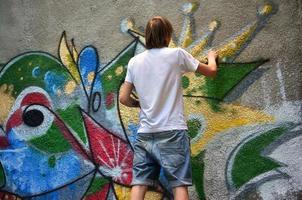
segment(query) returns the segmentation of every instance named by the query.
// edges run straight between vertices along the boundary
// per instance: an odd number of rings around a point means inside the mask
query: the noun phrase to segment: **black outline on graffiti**
[[[6,177],[4,169],[2,164],[0,161],[0,167],[2,170],[4,177],[4,181],[1,187],[0,188],[0,192],[2,188],[5,187],[6,183]]]
[[[110,178],[112,177],[107,176],[100,171],[99,168],[100,165],[96,162],[94,158],[94,154],[92,150],[90,138],[87,133],[88,128],[87,127],[86,122],[85,124],[83,113],[87,115],[87,116],[91,116],[89,114],[79,107],[81,114],[81,116],[83,120],[86,133],[88,142],[89,144],[89,149],[91,153],[91,161],[96,167],[96,171],[100,173],[102,176],[110,181],[114,181]],[[91,120],[102,128],[103,128],[107,131],[111,133],[111,132],[106,129],[98,123],[91,117],[90,118]]]
[[[95,118],[90,117],[90,121],[91,120],[96,124],[106,131],[110,133],[112,136],[117,138],[125,142],[129,146],[131,151],[133,152],[132,146],[130,144],[127,137],[127,140],[126,140],[122,138],[116,134],[113,133],[106,128],[94,119]],[[96,163],[95,159],[94,158],[94,154],[92,150],[91,149],[92,148],[89,144],[90,149],[92,156],[92,158],[93,162],[91,163],[95,164],[96,167],[97,165],[97,170],[102,176],[106,178],[112,182],[116,182],[114,181],[113,181],[111,177],[107,176],[100,171],[99,168],[100,165]],[[89,113],[88,113],[82,109],[81,108],[82,116],[83,118],[83,113],[88,116],[90,116]],[[117,184],[122,185],[126,187],[130,187],[129,186],[124,184],[119,183]],[[87,127],[85,122],[84,120],[84,124],[86,131],[87,129]],[[90,139],[88,136],[89,143],[90,145]]]
[[[82,197],[82,200],[87,194],[87,193],[89,190],[93,182],[95,177],[96,177],[97,171],[95,168],[93,177],[90,181],[90,183],[89,183],[87,188]]]
[[[93,151],[90,149],[92,148],[90,144],[90,139],[87,135],[87,138],[89,142],[89,148],[91,155],[89,155],[78,141],[76,137],[74,137],[72,133],[61,118],[53,111],[48,107],[42,104],[34,103],[36,104],[31,104],[27,106],[24,110],[24,112],[32,106],[36,105],[41,106],[45,108],[55,116],[63,125],[69,132],[71,137],[73,137],[73,138],[82,151],[87,157],[94,167],[95,168],[88,173],[72,181],[57,188],[48,191],[33,195],[28,196],[24,196],[21,198],[27,198],[39,196],[53,192],[68,186],[84,178],[90,174],[94,172],[94,175],[98,173],[103,177],[108,180],[111,187],[112,189],[114,181],[113,181],[111,177],[107,176],[100,171],[99,167],[100,165],[96,163],[93,156]],[[133,152],[130,143],[121,138],[117,135],[113,134],[107,129],[96,121],[85,111],[82,108],[78,107],[81,113],[82,120],[84,121],[85,131],[87,131],[87,127],[85,122],[84,119],[83,113],[87,115],[92,121],[108,132],[112,134],[113,137],[116,137],[121,140],[125,142],[129,146],[131,151]],[[84,197],[93,181],[94,176],[93,177],[87,189],[82,198]],[[131,187],[120,183],[116,183],[122,186],[129,187]],[[116,196],[115,190],[113,188],[114,195]],[[110,186],[108,190],[107,197],[110,190]],[[65,138],[68,142],[70,140],[66,138]],[[2,187],[6,186],[4,184]],[[14,195],[16,194],[12,193],[10,193]]]
[[[112,190],[114,181],[113,182],[112,178],[105,175],[99,170],[99,166],[89,154],[82,146],[76,137],[73,136],[73,135],[62,119],[53,111],[45,105],[41,104],[34,103],[27,106],[25,109],[25,112],[30,106],[37,105],[44,107],[50,111],[62,124],[69,132],[71,137],[72,137],[81,150],[87,157],[92,164],[93,164],[95,168],[87,174],[77,179],[76,179],[69,183],[63,185],[58,188],[54,189],[38,194],[28,196],[24,196],[21,198],[27,198],[39,196],[50,193],[63,188],[74,183],[75,182],[87,176],[93,172],[98,173],[103,177],[110,181],[108,184],[110,185],[107,195],[108,196],[110,192],[110,187]],[[29,51],[31,52],[26,52],[18,55],[12,58],[5,64],[3,68],[1,68],[0,73],[6,70],[6,66],[12,61],[17,58],[20,57],[32,54],[42,55],[44,54],[54,59],[59,65],[63,66],[68,70],[66,70],[73,80],[77,82],[74,77],[71,73],[62,62],[61,60],[50,54],[46,52],[40,51]],[[113,134],[113,136],[117,137],[126,143],[127,143],[133,153],[133,149],[126,133],[125,128],[121,120],[121,124],[127,141],[117,135]],[[81,80],[82,86],[85,91],[85,94],[88,100],[88,108],[90,108],[90,96],[89,97],[85,88],[82,77],[79,70],[78,62],[75,62],[77,66],[77,70],[79,74]],[[134,56],[137,43],[138,43],[138,38],[134,39],[127,47],[116,56],[116,58],[123,53],[123,51],[130,47],[130,46],[134,44],[133,56]],[[94,84],[96,77],[97,73],[98,73],[105,69],[110,64],[114,61],[114,59],[99,71],[97,71],[99,66],[96,67],[95,74],[92,85]],[[83,111],[86,115],[91,116],[79,106],[76,107],[81,111],[81,116],[83,121]],[[91,117],[90,117],[96,124],[100,126],[107,131],[111,133],[110,131],[96,121]],[[89,137],[87,137],[89,144],[89,149],[92,154],[89,138]],[[3,192],[17,196],[16,194],[7,192],[8,191],[3,191]],[[90,90],[90,95],[93,93],[93,85]],[[130,186],[117,183],[128,188]],[[1,188],[6,186],[6,177],[5,182]],[[116,193],[113,188],[113,193],[116,198]],[[88,129],[84,122],[85,131]],[[119,118],[121,116],[119,110],[118,111]],[[91,46],[86,46],[94,48],[97,51],[95,47]],[[97,57],[97,62],[99,62],[99,57]],[[96,108],[99,109],[100,105]],[[66,137],[65,140],[69,141]],[[86,194],[87,191],[83,193]],[[62,34],[61,40],[63,36]],[[88,186],[87,190],[89,189]],[[65,30],[64,33],[65,35]]]
[[[136,37],[135,39],[122,50],[121,49],[120,53],[116,56],[100,70],[96,73],[100,74],[103,70],[104,72],[108,67],[109,66],[121,55],[128,49],[133,45],[134,45],[133,49],[133,57],[135,54],[135,50],[139,41],[140,40]],[[121,123],[122,128],[125,138],[130,146],[133,152],[133,148],[131,142],[130,142],[124,125],[122,120],[119,108],[119,104],[118,99],[119,95],[119,91],[120,90],[116,91],[116,96],[115,96],[117,104],[117,113],[119,117],[120,125]],[[123,82],[123,80],[122,80],[119,85],[119,89],[122,84]]]
[[[89,100],[89,97],[85,87],[85,84],[84,83],[79,69],[78,62],[79,58],[76,63],[73,57],[74,56],[71,56],[72,61],[74,62],[76,66],[75,66],[79,75],[82,86],[84,90],[84,92],[86,96],[87,100]],[[58,58],[57,58],[60,62],[67,70],[70,74],[71,74],[71,73],[68,68],[64,65],[60,58],[60,46],[62,38],[65,36],[66,39],[66,31],[63,31],[63,32],[60,38],[60,42],[59,42],[57,50],[58,56]],[[69,46],[67,42],[67,39],[66,42],[66,46],[69,48],[67,48],[70,55],[72,55],[70,51]],[[75,82],[77,82],[75,78],[75,77],[72,76]]]
[[[100,73],[106,69],[107,69],[109,65],[113,63],[120,55],[124,53],[124,51],[130,47],[132,45],[136,43],[137,43],[137,38],[136,38],[130,42],[125,48],[122,49],[124,50],[122,50],[109,62],[103,67],[99,70],[98,69],[97,73]]]
[[[26,52],[19,54],[16,56],[15,56],[8,61],[3,67],[3,68],[0,69],[0,76],[2,72],[6,70],[7,67],[10,62],[19,57],[25,56],[33,54],[39,55],[44,54],[54,59],[55,61],[56,62],[63,67],[65,67],[65,65],[57,58],[49,53],[41,51],[30,51]],[[74,81],[76,81],[72,74],[71,74],[69,70],[67,70],[67,73],[71,76]]]
[[[92,98],[92,103],[91,101],[92,106],[91,104],[92,110],[94,112],[96,112],[100,109],[101,105],[101,94],[98,92],[94,92]],[[99,101],[97,107],[98,108],[95,108],[95,104],[96,98],[97,96],[99,100],[97,101]]]
[[[81,111],[82,121],[83,119],[83,113],[89,116],[90,110],[90,104],[93,103],[97,92],[93,94],[96,76],[104,70],[117,58],[128,48],[135,42],[135,46],[139,43],[145,46],[140,40],[139,37],[134,35],[133,33],[137,34],[143,37],[141,33],[128,29],[129,35],[135,39],[126,47],[113,59],[103,67],[99,70],[100,65],[97,65],[94,75],[94,79],[91,85],[90,94],[89,96],[80,72],[78,63],[79,59],[75,62],[77,66],[76,67],[79,74],[80,78],[86,97],[88,101],[88,107],[87,112],[80,107],[77,108]],[[59,49],[58,47],[58,51],[59,59],[45,52],[39,51],[32,51],[17,55],[8,61],[0,71],[0,75],[6,68],[7,64],[14,60],[17,57],[25,55],[29,53],[35,53],[35,52],[39,53],[46,54],[53,58],[63,66],[65,66],[60,59]],[[257,25],[256,30],[248,41],[244,45],[241,50],[236,53],[233,58],[232,61],[242,52],[259,31],[263,28],[267,20],[267,18]],[[234,88],[236,86],[241,83],[243,79],[251,73],[249,72],[237,83],[227,91],[222,99],[213,97],[202,96],[182,95],[185,97],[197,97],[206,98],[219,101],[223,101],[223,98],[229,94]],[[128,143],[133,152],[133,148],[129,140],[122,120],[118,101],[117,104],[117,112],[120,119],[120,123],[124,132],[126,139]],[[94,177],[98,171],[102,175],[103,175],[98,168],[99,165],[94,162],[93,156],[91,161],[96,168],[92,171],[88,173],[94,172]],[[113,192],[116,198],[115,191],[113,187],[113,180],[107,177],[111,182],[107,193],[107,199],[110,192],[110,188],[113,188]],[[91,117],[90,117],[93,121],[107,131],[112,133],[96,121]],[[52,111],[59,120],[60,120],[67,130],[69,130],[63,121]],[[89,137],[87,137],[89,144],[89,148],[91,155],[94,152],[91,150],[90,141]],[[259,66],[268,61],[269,60],[262,60],[264,62],[255,67],[252,71],[258,68]],[[78,140],[73,136],[71,132],[70,132],[72,136],[79,145],[82,149],[82,147]],[[73,79],[73,80],[77,82],[75,78],[67,68],[68,72]],[[92,179],[87,189],[86,193],[92,183],[93,179]],[[64,31],[61,37],[60,42],[63,36],[67,33]],[[73,183],[73,182],[65,185],[60,188],[62,188],[67,186]],[[99,62],[99,56],[97,52],[97,62]],[[85,131],[87,131],[86,123],[84,123]],[[54,191],[52,190],[42,194],[46,194]],[[119,91],[117,91],[117,100],[119,95]],[[97,51],[96,47],[90,46],[93,48]],[[95,112],[94,108],[92,104],[92,110]],[[40,194],[32,196],[31,197],[42,195]],[[68,48],[69,54],[71,49]],[[87,153],[83,148],[82,151]],[[101,105],[99,105],[97,109],[98,110]],[[85,46],[81,52],[86,48]],[[70,57],[75,61],[74,60],[73,56]],[[91,157],[88,156],[89,160]],[[100,98],[100,103],[102,100]],[[121,137],[120,139],[124,141]],[[117,135],[113,135],[117,137]]]
[[[90,103],[92,98],[92,94],[94,89],[94,85],[96,78],[97,73],[99,66],[99,57],[97,49],[93,46],[92,45],[88,45],[83,48],[79,54],[79,57],[76,64],[79,72],[84,89],[87,93],[88,104],[87,111],[90,112],[90,106],[91,108]],[[89,96],[88,93],[86,90],[85,84],[84,84],[81,73],[80,72],[80,67],[79,62],[82,52],[87,48],[93,48],[96,54],[96,63],[97,61],[96,66],[94,72],[94,77],[92,81],[89,93]]]
[[[117,92],[117,110],[120,121],[120,123],[122,127],[125,137],[132,150],[133,152],[134,150],[134,149],[128,137],[125,126],[122,119],[121,114],[119,107],[119,91],[120,93],[119,89]],[[136,38],[134,46],[133,57],[135,54],[135,50],[137,46],[139,40],[137,39],[139,38]],[[120,83],[119,88],[120,88],[124,81],[122,80]]]
[[[83,148],[81,144],[78,140],[72,133],[72,131],[70,131],[70,130],[66,125],[63,120],[58,116],[60,115],[58,115],[48,107],[42,104],[36,103],[31,104],[27,105],[25,109],[23,111],[24,114],[31,106],[35,106],[36,105],[41,106],[45,108],[54,115],[54,117],[60,121],[64,127],[65,129],[69,131],[69,134],[80,148],[83,154],[85,154],[90,161],[91,159],[91,155],[88,154],[91,152],[88,152]],[[70,139],[64,137],[67,141],[72,142],[68,140]],[[72,143],[71,146],[74,146]]]
[[[114,188],[113,183],[110,184],[110,189],[111,189],[116,200],[118,200],[116,192]],[[110,190],[109,191],[106,198],[107,200],[109,195]],[[127,187],[129,187],[128,185]]]
[[[75,183],[95,172],[95,169],[86,174],[72,181],[57,188],[44,192],[43,192],[39,194],[29,196],[25,196],[22,198],[28,198],[40,196],[54,192],[58,190],[63,189],[63,188]]]
[[[258,65],[253,68],[255,69],[253,69],[244,76],[232,87],[227,91],[222,99],[219,100],[223,101],[224,98],[238,85],[249,75],[250,75],[251,72],[256,70],[258,68],[265,63],[269,61],[269,59],[259,59],[261,60],[251,62],[243,63],[233,63],[236,64],[254,64],[259,63]]]

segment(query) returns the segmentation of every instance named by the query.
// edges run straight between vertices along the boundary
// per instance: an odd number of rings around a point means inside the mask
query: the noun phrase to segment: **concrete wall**
[[[170,47],[181,46],[203,62],[209,48],[219,51],[220,67],[217,77],[212,79],[190,73],[183,76],[183,90],[191,144],[194,185],[190,189],[190,199],[300,199],[302,194],[302,162],[300,154],[302,147],[301,126],[302,46],[302,5],[302,1],[245,1],[241,0],[185,1],[156,0],[148,1],[94,1],[66,0],[62,1],[14,0],[8,1],[0,0],[0,61],[3,65],[0,75],[0,185],[1,189],[0,198],[29,197],[33,199],[128,199],[132,177],[131,171],[133,154],[132,143],[135,139],[138,122],[137,109],[130,109],[118,104],[118,93],[125,76],[128,59],[144,50],[143,28],[150,17],[156,15],[165,15],[172,23],[176,33]],[[147,199],[170,198],[169,185],[161,174],[159,178],[166,189],[164,193],[153,191],[147,192]]]

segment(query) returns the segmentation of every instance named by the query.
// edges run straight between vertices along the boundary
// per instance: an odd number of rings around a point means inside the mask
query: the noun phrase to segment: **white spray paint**
[[[275,104],[268,107],[264,110],[267,114],[274,116],[275,120],[278,122],[286,122],[291,121],[289,122],[299,123],[302,121],[302,117],[301,113],[302,109],[302,101],[285,101],[283,102],[278,103],[280,104]]]
[[[286,101],[286,97],[285,88],[284,84],[285,86],[284,80],[282,74],[281,68],[280,66],[280,62],[277,62],[277,72],[276,70],[278,80],[280,84],[280,92],[282,101]]]
[[[269,107],[271,104],[271,99],[269,93],[267,92],[271,90],[268,89],[268,85],[265,79],[262,79],[261,82],[261,87],[263,92],[264,100],[265,108]]]

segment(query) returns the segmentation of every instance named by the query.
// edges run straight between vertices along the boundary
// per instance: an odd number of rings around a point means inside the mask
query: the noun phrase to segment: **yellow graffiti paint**
[[[75,62],[79,61],[78,60],[78,52],[75,46],[73,38],[71,41],[72,55]]]
[[[112,78],[112,75],[108,75],[107,78],[109,80],[113,79]]]
[[[209,25],[210,32],[211,31],[215,31],[218,27],[218,21],[217,20],[213,20]]]
[[[192,36],[192,26],[190,25],[189,24],[186,28],[186,30],[183,42],[181,43],[181,47],[184,48],[188,47],[191,43],[192,44],[193,41]]]
[[[139,39],[141,43],[144,43],[145,44],[144,32],[141,31],[140,28],[138,28],[135,24],[133,19],[128,18],[123,20],[122,21],[121,26],[122,32],[126,32],[131,31],[131,35],[132,35]]]
[[[172,39],[171,38],[169,45],[170,48],[174,48],[177,47],[177,46],[174,40]]]
[[[117,196],[119,200],[129,200],[130,198],[130,194],[131,188],[123,186],[116,184],[114,184],[114,188]],[[144,199],[147,200],[158,200],[162,199],[162,196],[164,196],[160,193],[152,191],[147,191]]]
[[[76,85],[75,81],[68,81],[66,85],[65,84],[64,92],[69,95],[73,93],[76,87]]]
[[[223,47],[218,49],[218,55],[222,57],[230,57],[234,55],[239,51],[244,44],[250,37],[255,30],[256,29],[256,25],[252,26],[248,29],[248,30],[244,32],[239,36],[237,37],[232,41],[228,43],[224,46]]]
[[[206,101],[207,100],[194,97],[184,97],[185,113],[186,117],[191,114],[201,114],[205,118],[207,125],[202,137],[197,141],[191,145],[192,156],[195,156],[203,150],[204,150],[206,145],[212,140],[214,136],[227,130],[233,128],[254,124],[271,122],[275,119],[271,116],[266,114],[261,111],[244,106],[237,105],[231,104],[227,104],[221,103],[221,112],[214,112]],[[200,103],[198,106],[193,102],[200,99]]]
[[[77,83],[80,83],[80,75],[77,68],[75,61],[74,61],[69,49],[67,45],[66,36],[64,32],[63,34],[60,42],[59,49],[59,55],[62,62],[66,67],[75,79]]]
[[[195,88],[203,87],[201,86],[205,85],[205,76],[196,76],[196,74],[192,72],[188,73],[186,73],[185,76],[189,79],[189,83],[190,83],[188,87],[183,90],[183,93],[187,95],[188,94],[199,96],[206,96],[206,94],[204,94],[202,90]]]
[[[212,36],[214,32],[218,27],[218,22],[217,20],[213,20],[209,25],[209,31],[205,36],[200,39],[196,41],[193,47],[190,47],[189,51],[194,57],[198,57],[199,54],[203,52],[208,45],[210,40],[209,40],[211,36]]]
[[[266,114],[261,111],[244,106],[229,104],[221,103],[221,110],[223,111],[217,112],[213,111],[209,104],[207,103],[205,99],[198,97],[184,97],[184,101],[185,113],[186,119],[191,114],[196,114],[201,115],[205,118],[207,125],[202,137],[191,145],[192,156],[198,155],[213,138],[214,136],[227,130],[233,128],[254,124],[271,122],[275,119],[271,116]],[[138,114],[139,110],[138,108],[131,108],[124,106],[121,103],[120,106],[121,119],[127,128],[128,123],[134,123],[138,124],[139,120]],[[197,106],[194,102],[198,99],[200,103]]]
[[[265,4],[261,10],[260,9],[260,14],[265,15],[266,15],[270,14],[273,10],[273,6],[270,4]]]
[[[144,35],[144,34],[135,24],[134,20],[129,18],[124,20],[124,24],[127,28],[127,29],[135,32],[139,34],[140,35]]]
[[[7,119],[9,113],[15,101],[15,99],[12,95],[14,89],[13,85],[6,86],[8,85],[4,84],[0,86],[0,100],[1,98],[0,105],[0,124],[4,124],[6,119]]]
[[[139,121],[139,109],[137,108],[124,106],[123,104],[119,103],[119,105],[121,116],[121,120],[125,126],[127,130],[127,128],[128,124],[133,123],[137,124]]]
[[[116,76],[118,76],[122,74],[124,70],[124,67],[122,66],[120,66],[116,68],[115,72]]]
[[[259,110],[250,108],[245,106],[221,103],[221,111],[214,111],[207,101],[200,97],[185,97],[184,100],[185,114],[187,118],[191,114],[195,114],[202,115],[206,121],[207,126],[204,131],[201,138],[195,141],[191,147],[193,157],[194,156],[198,155],[217,134],[225,132],[230,129],[255,124],[272,122],[274,118]],[[218,21],[214,20],[210,23],[209,28],[210,31],[201,39],[197,41],[194,41],[193,34],[193,23],[190,23],[190,16],[187,14],[191,14],[198,8],[199,4],[192,2],[183,7],[183,10],[185,17],[184,21],[186,25],[182,30],[180,41],[176,39],[178,41],[171,40],[169,47],[175,47],[179,46],[183,48],[190,47],[186,49],[195,57],[202,62],[207,62],[207,52],[204,51],[208,44],[210,36],[212,36],[218,25]],[[220,61],[226,61],[227,58],[234,58],[243,48],[261,26],[264,18],[259,18],[245,27],[240,32],[228,39],[223,43],[213,48],[218,53]],[[205,76],[198,76],[194,73],[188,73],[184,75],[189,79],[189,86],[183,90],[184,95],[192,94],[198,96],[206,96],[200,88],[205,84]],[[139,109],[135,108],[128,108],[120,104],[121,119],[127,128],[128,123],[138,123],[139,120],[138,115]],[[273,6],[270,4],[265,4],[258,12],[259,14],[267,17],[273,10]],[[200,103],[196,104],[197,99]]]
[[[87,75],[87,79],[89,83],[93,83],[92,82],[95,76],[95,72],[91,72]]]
[[[222,59],[226,57],[231,57],[238,53],[242,47],[248,40],[256,30],[257,24],[258,23],[254,23],[253,25],[249,27],[239,35],[232,40],[228,42],[213,49],[215,51],[218,53],[220,59],[221,58]],[[202,62],[206,62],[207,60],[207,56],[208,55],[204,54],[196,58]]]
[[[206,38],[203,40],[198,44],[194,46],[190,52],[193,57],[196,57],[199,53],[203,51],[208,43],[208,38]]]

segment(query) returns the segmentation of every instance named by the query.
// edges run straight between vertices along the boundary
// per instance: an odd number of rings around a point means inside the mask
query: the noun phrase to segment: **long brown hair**
[[[146,48],[148,49],[166,47],[169,45],[170,40],[172,36],[173,29],[171,24],[165,17],[159,16],[155,16],[149,20],[146,26],[145,32]]]

